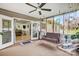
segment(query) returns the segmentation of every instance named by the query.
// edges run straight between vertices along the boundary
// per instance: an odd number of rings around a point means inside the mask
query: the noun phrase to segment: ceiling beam
[[[4,9],[0,8],[0,14],[1,14],[12,17],[22,18],[27,20],[40,21],[40,19],[30,16],[18,13]]]

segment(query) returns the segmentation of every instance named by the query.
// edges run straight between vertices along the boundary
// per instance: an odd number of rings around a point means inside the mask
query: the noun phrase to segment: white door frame
[[[31,21],[31,40],[35,40],[39,38],[39,34],[40,28],[40,21]],[[37,26],[38,30],[37,33],[37,37],[34,38],[33,35],[33,24],[36,23],[39,25],[39,29]]]
[[[15,24],[15,28],[16,30],[16,25],[17,21],[29,21],[31,25],[31,20],[21,18],[13,17],[15,20],[14,24],[15,22],[14,26]],[[16,33],[14,31],[15,35],[15,39],[14,37],[15,40],[14,43],[18,43],[16,41]],[[31,38],[30,37],[30,39],[31,39]]]
[[[12,28],[8,29],[12,32],[11,35],[11,42],[10,42],[3,44],[2,43],[2,35],[0,35],[0,49],[2,49],[14,44],[14,36],[15,38],[14,33],[14,19],[10,17],[4,15],[0,15],[0,32],[2,32],[3,28],[2,29],[3,24],[2,26],[2,21],[3,19],[10,20],[11,20],[11,26]],[[4,30],[7,30],[7,28],[4,28]]]

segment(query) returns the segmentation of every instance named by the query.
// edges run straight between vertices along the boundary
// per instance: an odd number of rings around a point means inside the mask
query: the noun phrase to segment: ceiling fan
[[[37,7],[28,3],[24,3],[30,6],[36,8],[28,13],[31,13],[35,11],[38,11],[40,16],[41,14],[42,16],[41,10],[46,11],[51,11],[51,9],[41,8],[47,3],[40,3],[42,4],[38,3],[37,2],[38,6]]]

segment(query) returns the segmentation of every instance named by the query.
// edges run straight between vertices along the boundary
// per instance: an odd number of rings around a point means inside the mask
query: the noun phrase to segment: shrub
[[[71,39],[76,39],[78,37],[75,35],[71,35]]]
[[[79,40],[79,32],[77,32],[76,35]]]
[[[0,31],[0,35],[3,35],[2,31],[1,33]]]

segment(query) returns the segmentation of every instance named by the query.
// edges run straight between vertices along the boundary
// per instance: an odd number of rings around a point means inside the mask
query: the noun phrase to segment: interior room
[[[0,3],[0,56],[79,56],[79,3]]]
[[[16,32],[15,30],[16,38],[16,42],[26,41],[30,41],[31,37],[31,25],[30,21],[25,21],[21,20],[23,21],[20,20],[18,21],[16,21]]]

